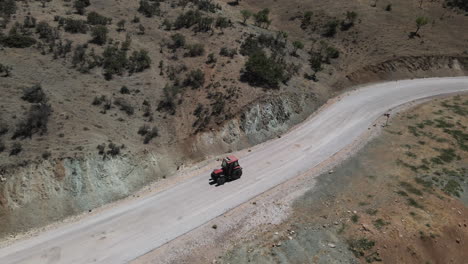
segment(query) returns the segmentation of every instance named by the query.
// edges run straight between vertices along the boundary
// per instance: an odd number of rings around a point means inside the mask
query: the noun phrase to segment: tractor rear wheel
[[[222,185],[226,182],[226,178],[223,176],[222,176],[217,179],[217,183],[218,185]]]

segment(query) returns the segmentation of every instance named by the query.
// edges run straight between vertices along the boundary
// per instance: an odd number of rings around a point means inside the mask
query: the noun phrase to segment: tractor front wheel
[[[238,179],[240,178],[242,174],[242,170],[238,169],[240,170],[235,170],[233,173],[233,177],[234,179]]]
[[[225,177],[223,176],[219,177],[217,180],[217,184],[219,185],[223,185],[226,181]]]

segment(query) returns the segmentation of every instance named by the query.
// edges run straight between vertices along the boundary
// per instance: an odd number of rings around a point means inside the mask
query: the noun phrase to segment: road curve
[[[468,76],[454,78],[432,78],[382,83],[361,88],[353,91],[280,138],[267,142],[255,150],[241,157],[241,164],[244,168],[244,173],[241,179],[216,188],[207,184],[211,168],[205,168],[197,175],[164,191],[105,210],[101,213],[85,218],[79,222],[63,225],[55,229],[47,231],[27,240],[21,241],[0,249],[0,263],[29,263],[33,264],[48,263],[126,263],[201,225],[263,192],[310,169],[322,162],[351,143],[367,130],[376,119],[390,109],[413,100],[448,93],[468,91]]]

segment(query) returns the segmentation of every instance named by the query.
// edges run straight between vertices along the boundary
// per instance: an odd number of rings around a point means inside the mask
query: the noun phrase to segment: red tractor
[[[220,169],[215,169],[211,174],[211,180],[218,185],[223,185],[225,182],[235,180],[240,178],[242,174],[242,167],[240,167],[238,160],[235,156],[229,156],[225,158],[224,158]]]

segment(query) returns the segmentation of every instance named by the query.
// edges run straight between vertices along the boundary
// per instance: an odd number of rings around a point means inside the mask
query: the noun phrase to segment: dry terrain
[[[130,195],[151,182],[160,182],[194,162],[254,145],[280,135],[306,118],[330,98],[353,85],[377,81],[419,77],[448,76],[464,76],[468,70],[468,18],[465,11],[447,3],[456,1],[430,0],[349,1],[252,0],[234,1],[222,0],[110,1],[78,0],[24,1],[2,0],[0,6],[0,218],[0,233],[2,237],[31,229],[83,212],[88,212],[107,203]],[[242,9],[256,14],[243,22]],[[419,30],[416,23],[417,18],[422,18]]]
[[[293,203],[293,210],[288,219],[277,225],[270,225],[251,236],[256,238],[235,241],[236,246],[221,255],[217,263],[378,263],[465,263],[468,256],[468,191],[468,157],[467,153],[468,95],[433,100],[397,115],[383,131],[382,135],[375,139],[355,156],[328,173],[321,176],[317,184]],[[201,250],[185,261],[189,263],[204,263],[200,255],[206,254]]]

